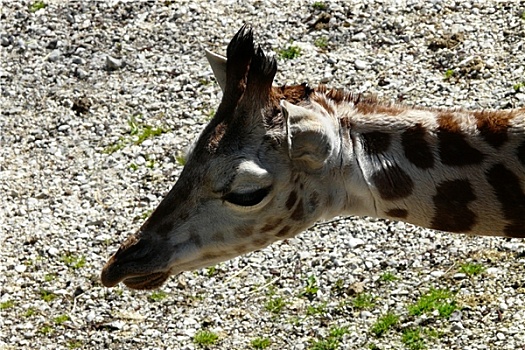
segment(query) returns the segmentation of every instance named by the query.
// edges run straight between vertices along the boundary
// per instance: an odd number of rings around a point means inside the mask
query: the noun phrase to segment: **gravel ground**
[[[525,3],[516,1],[380,1],[332,2],[324,9],[310,1],[239,1],[75,2],[43,0],[47,6],[40,10],[34,1],[4,1],[1,6],[0,187],[1,250],[0,255],[0,349],[204,349],[203,330],[219,336],[209,349],[238,349],[257,348],[280,349],[476,349],[525,349],[525,241],[514,239],[467,237],[436,232],[401,223],[351,217],[320,224],[295,238],[210,268],[175,276],[158,292],[136,292],[121,286],[109,290],[100,286],[99,270],[124,238],[136,230],[173,184],[181,169],[176,156],[193,140],[218,105],[220,93],[204,57],[204,47],[224,54],[227,43],[245,21],[253,24],[257,39],[268,52],[300,47],[300,57],[280,60],[276,83],[310,82],[374,93],[387,99],[435,107],[508,108],[525,106],[525,52]],[[386,314],[398,316],[397,322],[378,336],[373,327]],[[427,302],[440,289],[443,300]]]

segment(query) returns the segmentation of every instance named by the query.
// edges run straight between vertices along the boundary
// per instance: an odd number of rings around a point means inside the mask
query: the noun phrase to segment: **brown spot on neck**
[[[424,169],[432,168],[434,165],[434,155],[429,144],[426,139],[428,132],[421,124],[416,124],[416,125],[406,130],[401,136],[401,141],[405,155],[409,161],[419,168]]]
[[[515,116],[514,111],[475,111],[473,114],[477,121],[477,127],[482,137],[491,145],[496,148],[498,148],[508,140],[507,130],[509,126],[509,121]]]
[[[521,164],[525,166],[525,141],[524,140],[518,147],[516,151],[517,157]]]
[[[437,187],[437,193],[433,197],[434,205],[436,209],[430,227],[434,229],[451,232],[468,232],[472,229],[476,222],[476,216],[474,212],[468,208],[468,204],[476,199],[476,197],[468,180],[451,180],[440,183]]]
[[[485,156],[481,152],[470,145],[462,131],[460,126],[453,114],[449,112],[442,112],[438,114],[438,121],[439,125],[438,129],[439,153],[441,161],[444,165],[459,166],[478,164],[482,162]]]
[[[508,223],[504,230],[505,234],[510,237],[525,237],[525,194],[520,183],[518,176],[508,169],[502,164],[496,164],[488,170],[486,176],[489,183],[493,188],[497,198],[501,205],[504,216]]]
[[[376,156],[381,153],[385,153],[388,150],[391,143],[391,135],[389,134],[377,131],[372,131],[374,132],[370,132],[362,134],[363,146],[366,153],[370,156]]]
[[[407,197],[412,194],[414,187],[413,181],[407,173],[398,165],[396,164],[376,172],[370,177],[381,198],[385,200],[394,200]]]

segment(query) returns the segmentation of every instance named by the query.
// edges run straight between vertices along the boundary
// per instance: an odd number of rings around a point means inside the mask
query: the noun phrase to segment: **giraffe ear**
[[[286,126],[287,141],[289,154],[290,158],[297,166],[305,171],[315,171],[322,168],[339,147],[339,140],[337,128],[329,116],[290,103],[282,99],[280,103]]]
[[[211,67],[215,77],[222,91],[224,92],[226,84],[226,71],[227,61],[226,57],[219,55],[207,50],[205,50],[206,57]]]

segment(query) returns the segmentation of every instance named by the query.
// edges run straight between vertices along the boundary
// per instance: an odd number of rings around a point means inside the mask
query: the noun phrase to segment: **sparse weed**
[[[314,45],[319,48],[324,49],[328,46],[328,39],[325,37],[319,37],[314,41]]]
[[[15,305],[14,301],[10,300],[8,300],[1,303],[0,304],[0,310],[5,310],[11,308]]]
[[[398,279],[393,273],[386,271],[388,272],[384,272],[380,277],[380,280],[386,282],[392,282]]]
[[[62,315],[55,317],[53,320],[55,324],[60,325],[70,320],[70,317],[67,315]]]
[[[401,340],[405,345],[407,349],[412,350],[421,350],[426,349],[426,345],[421,333],[420,329],[409,328],[404,330],[402,335]]]
[[[255,349],[266,349],[271,343],[270,339],[266,338],[259,337],[254,339],[250,342],[251,347]]]
[[[322,11],[326,10],[328,7],[329,6],[325,3],[320,1],[317,1],[313,3],[312,6],[314,9]]]
[[[53,327],[49,326],[50,325],[45,325],[39,329],[39,332],[45,335],[50,335],[54,331]]]
[[[444,289],[432,289],[426,294],[421,296],[417,302],[413,305],[408,306],[408,310],[410,315],[414,316],[418,316],[424,313],[431,312],[434,310],[438,310],[440,317],[448,318],[457,308],[456,302],[453,299],[454,295],[451,291]]]
[[[349,332],[347,327],[332,327],[329,332],[328,336],[323,339],[317,341],[313,341],[310,350],[334,350],[339,348],[339,345],[344,335]]]
[[[453,69],[448,69],[444,74],[444,79],[447,80],[448,80],[453,77],[455,73]]]
[[[321,314],[325,313],[327,310],[327,303],[325,302],[315,306],[311,305],[307,306],[306,315],[309,316]]]
[[[186,162],[186,160],[185,156],[181,153],[177,154],[175,158],[177,163],[182,166],[185,166]]]
[[[215,344],[218,339],[218,335],[210,331],[206,330],[199,330],[195,335],[193,339],[194,343],[201,346],[207,346]]]
[[[41,289],[40,292],[40,296],[42,300],[49,303],[50,302],[54,300],[57,296],[57,295],[51,292],[44,289]]]
[[[463,263],[465,264],[461,264],[458,270],[459,272],[464,273],[469,276],[473,276],[482,274],[485,270],[485,268],[482,264],[472,263]]]
[[[24,317],[30,317],[34,315],[35,313],[36,315],[36,309],[35,309],[31,307],[29,308],[28,308],[24,314]]]
[[[86,261],[84,256],[76,256],[72,254],[66,254],[68,255],[64,255],[61,257],[61,261],[67,265],[69,267],[73,269],[79,269],[85,266]]]
[[[305,289],[300,293],[300,296],[305,296],[311,301],[315,298],[319,289],[315,276],[311,275],[307,278]]]
[[[392,313],[388,313],[384,315],[378,318],[378,319],[372,326],[370,330],[377,337],[379,337],[385,334],[389,329],[397,324],[399,320],[399,316],[396,315]]]
[[[282,297],[272,297],[266,302],[265,306],[266,310],[270,312],[275,314],[279,314],[282,310],[286,304],[286,303]]]
[[[520,82],[513,85],[513,88],[515,92],[518,92],[520,89],[525,88],[525,80],[524,82]],[[524,12],[525,14],[525,11]]]
[[[45,8],[47,6],[44,1],[38,0],[40,1],[36,1],[29,5],[29,11],[32,13],[36,12],[41,9]]]
[[[50,282],[56,279],[56,274],[50,273],[52,274],[48,274],[44,275],[44,281],[46,282]]]
[[[128,122],[129,129],[128,135],[120,137],[115,144],[110,145],[106,147],[102,153],[111,154],[122,149],[128,145],[133,143],[134,144],[139,145],[147,139],[155,137],[170,131],[169,128],[163,127],[153,127],[149,125],[143,124],[138,122],[136,118],[141,116],[140,115],[132,116]]]
[[[357,309],[364,309],[371,308],[375,305],[374,301],[374,297],[368,294],[364,293],[357,295],[352,301],[352,305]]]
[[[280,50],[279,52],[279,56],[284,59],[294,59],[300,56],[301,52],[301,50],[299,47],[291,45],[288,48]]]
[[[152,302],[157,302],[161,301],[167,297],[168,295],[168,294],[162,291],[155,291],[150,295],[148,296],[148,300]]]
[[[81,348],[83,344],[82,343],[81,341],[70,341],[68,344],[68,349],[76,349]]]

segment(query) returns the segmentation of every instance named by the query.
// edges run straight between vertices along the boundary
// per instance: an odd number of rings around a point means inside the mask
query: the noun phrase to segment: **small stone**
[[[11,40],[8,39],[10,38],[3,36],[2,35],[1,41],[1,45],[4,47],[6,47],[10,45],[11,44]]]
[[[464,279],[466,278],[466,274],[464,273],[457,273],[453,275],[453,278],[457,280]]]
[[[84,70],[80,68],[78,68],[75,70],[75,74],[78,78],[82,79],[86,79],[84,78],[88,77],[88,73]]]
[[[52,62],[56,62],[60,58],[61,54],[60,50],[58,49],[54,49],[48,56],[48,61]]]
[[[374,315],[370,312],[365,310],[360,313],[360,317],[363,319],[367,319],[373,316]]]
[[[462,323],[460,322],[454,322],[451,327],[451,330],[454,331],[459,331],[457,332],[464,330],[464,327]]]
[[[80,57],[76,56],[75,55],[72,59],[72,63],[77,64],[85,64],[85,60]]]
[[[431,276],[435,278],[439,278],[443,276],[445,273],[445,272],[441,270],[436,270],[438,271],[432,271],[430,274]]]
[[[56,39],[49,41],[47,45],[46,46],[47,49],[51,49],[52,50],[57,49],[57,48],[59,45],[59,41]]]
[[[364,245],[365,243],[365,241],[361,239],[352,237],[352,238],[349,239],[348,244],[352,249],[360,247]]]
[[[500,332],[499,331],[496,335],[497,339],[501,341],[505,340],[506,338],[504,334]]]
[[[48,250],[48,254],[52,256],[57,256],[59,254],[59,250],[58,249],[54,247],[50,247]]]
[[[106,69],[112,71],[117,70],[123,67],[123,61],[120,59],[115,58],[111,56],[107,55],[106,58]]]
[[[21,273],[25,272],[27,270],[27,266],[25,265],[20,264],[20,265],[15,266],[15,268],[14,268],[16,272]]]
[[[364,70],[368,68],[368,64],[364,61],[359,59],[356,59],[354,63],[355,68],[358,70]]]
[[[449,320],[453,322],[457,322],[461,321],[463,313],[459,310],[456,310],[450,315]]]
[[[366,34],[363,32],[359,32],[361,33],[358,33],[352,36],[351,40],[354,41],[364,41],[366,38]]]

